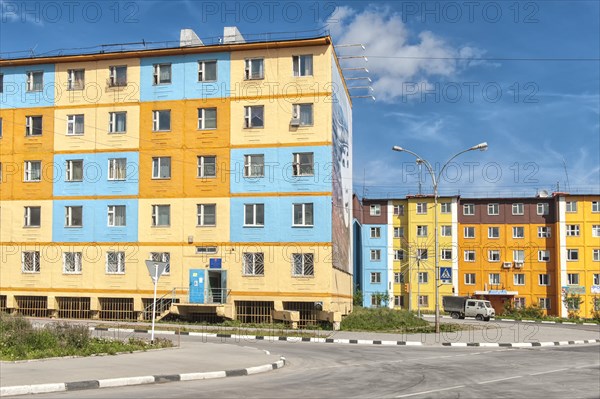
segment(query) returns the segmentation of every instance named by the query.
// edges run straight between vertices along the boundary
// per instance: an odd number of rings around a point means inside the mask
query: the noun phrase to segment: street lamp
[[[436,333],[440,333],[440,323],[439,294],[439,282],[440,278],[439,267],[439,258],[438,253],[439,249],[437,205],[438,205],[438,184],[443,172],[450,162],[460,155],[467,152],[476,150],[485,151],[489,148],[487,142],[483,142],[459,152],[452,156],[442,167],[436,175],[429,161],[426,160],[414,152],[405,148],[398,146],[394,146],[391,148],[395,151],[408,153],[416,157],[418,163],[424,165],[429,173],[432,181],[434,193],[434,239],[435,273],[435,329]]]

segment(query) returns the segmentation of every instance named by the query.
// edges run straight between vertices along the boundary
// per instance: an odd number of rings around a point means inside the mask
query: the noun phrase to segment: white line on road
[[[561,368],[563,369],[559,369],[547,371],[535,373],[528,374],[531,376],[534,376],[541,375],[545,374],[558,372],[568,370],[568,368]]]
[[[396,398],[402,398],[414,396],[423,395],[431,393],[439,392],[456,389],[466,387],[463,385],[458,385],[460,386],[456,386],[445,388],[444,388],[433,390],[419,392],[397,396]]]
[[[509,377],[498,379],[486,381],[480,382],[477,384],[485,384],[497,382],[509,380],[514,379],[521,378],[524,376],[512,376],[514,377]]]

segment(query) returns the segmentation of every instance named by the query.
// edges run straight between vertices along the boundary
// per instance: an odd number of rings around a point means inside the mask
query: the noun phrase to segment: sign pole
[[[153,279],[154,285],[154,292],[153,303],[152,318],[151,337],[151,341],[152,345],[154,342],[154,338],[155,322],[157,291],[158,275],[158,271],[159,269],[158,264],[154,264],[155,271],[155,275]]]

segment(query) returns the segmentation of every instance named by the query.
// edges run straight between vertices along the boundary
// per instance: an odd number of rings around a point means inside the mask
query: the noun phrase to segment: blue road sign
[[[452,268],[450,267],[440,267],[440,279],[445,282],[451,282],[452,280]]]

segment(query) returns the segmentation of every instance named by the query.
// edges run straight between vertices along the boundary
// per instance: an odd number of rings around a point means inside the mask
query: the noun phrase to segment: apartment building
[[[192,31],[183,31],[180,46],[0,60],[1,252],[0,308],[41,316],[116,319],[146,318],[152,301],[152,283],[145,264],[147,260],[169,264],[157,283],[162,315],[174,313],[199,319],[229,318],[250,322],[289,320],[310,324],[325,320],[336,323],[352,309],[352,105],[330,36],[272,41],[246,40],[236,28],[225,28],[223,38],[204,44]]]

